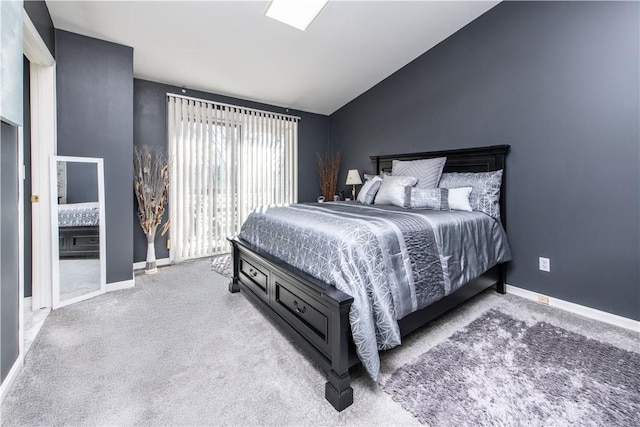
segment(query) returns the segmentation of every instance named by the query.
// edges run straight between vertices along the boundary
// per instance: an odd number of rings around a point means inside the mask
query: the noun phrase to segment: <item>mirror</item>
[[[104,196],[104,183],[103,160],[98,158],[51,156],[52,248],[52,269],[53,295],[52,308],[59,308],[104,293],[106,286],[106,278]]]

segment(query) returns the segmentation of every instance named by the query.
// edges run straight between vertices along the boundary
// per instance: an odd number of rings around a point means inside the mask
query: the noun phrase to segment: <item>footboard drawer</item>
[[[99,235],[77,235],[72,236],[71,247],[72,249],[85,250],[95,250],[99,243]]]
[[[278,275],[272,275],[273,291],[273,297],[272,306],[284,319],[301,333],[319,349],[328,356],[329,352],[328,339],[328,334],[329,310],[325,305]]]
[[[97,226],[90,226],[86,227],[59,227],[59,255],[62,257],[98,257],[100,249],[100,234]]]
[[[266,302],[268,302],[268,270],[261,264],[252,260],[248,260],[242,256],[240,259],[240,273],[244,280],[242,281]]]

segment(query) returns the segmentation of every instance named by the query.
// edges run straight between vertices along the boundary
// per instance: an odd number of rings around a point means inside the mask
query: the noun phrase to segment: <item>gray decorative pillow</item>
[[[392,165],[392,175],[409,176],[415,176],[418,180],[416,187],[425,189],[432,188],[436,188],[441,177],[444,165],[446,161],[446,157],[442,157],[438,158],[426,159],[410,161],[405,161],[393,160]]]
[[[382,182],[382,178],[378,176],[365,174],[365,182],[357,196],[357,201],[364,204],[372,204]]]
[[[405,187],[412,187],[417,183],[417,178],[412,176],[397,176],[384,176],[379,190],[375,198],[375,204],[390,204],[402,207],[405,202]]]
[[[500,220],[500,195],[503,172],[502,168],[501,170],[490,172],[468,173],[443,173],[438,187],[448,189],[467,186],[473,187],[469,198],[470,207],[475,211],[483,212],[496,219]]]
[[[382,179],[386,176],[391,176],[391,173],[384,171],[378,175],[368,174],[363,174],[365,180],[369,180],[374,178],[375,177]]]
[[[449,210],[448,196],[449,190],[440,188],[422,189],[415,187],[406,186],[405,189],[405,202],[404,207],[415,209],[447,210]]]

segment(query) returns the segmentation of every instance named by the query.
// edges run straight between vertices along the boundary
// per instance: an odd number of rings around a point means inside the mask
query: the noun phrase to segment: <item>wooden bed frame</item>
[[[325,397],[339,412],[353,404],[353,390],[350,385],[350,368],[359,362],[353,342],[348,318],[352,297],[272,256],[237,238],[231,239],[233,260],[233,276],[229,284],[230,292],[244,291],[245,295],[261,307],[266,309],[265,313],[291,335],[295,342],[307,351],[326,373]],[[413,160],[447,156],[444,172],[482,172],[506,169],[505,157],[510,147],[506,144],[488,147],[371,157],[376,173],[391,171],[392,160]],[[408,315],[398,321],[402,337],[406,335],[489,287],[495,286],[499,293],[505,294],[505,270],[504,263],[494,267],[448,296],[423,309]],[[501,222],[506,227],[505,172],[501,194]]]

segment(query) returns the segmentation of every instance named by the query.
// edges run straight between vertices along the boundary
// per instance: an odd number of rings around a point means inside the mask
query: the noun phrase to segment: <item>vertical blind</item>
[[[297,117],[173,95],[168,95],[168,130],[170,165],[169,213],[171,220],[170,236],[171,242],[170,258],[173,262],[229,252],[227,238],[237,233],[249,213],[258,206],[269,204],[295,203],[297,199]]]

